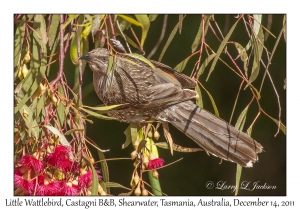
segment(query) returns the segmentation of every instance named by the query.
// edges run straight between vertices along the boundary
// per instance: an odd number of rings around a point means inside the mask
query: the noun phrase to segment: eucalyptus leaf
[[[43,44],[47,44],[48,38],[46,32],[46,25],[45,20],[43,16],[44,15],[38,14],[37,13],[34,17],[34,21],[35,21],[33,25],[34,29],[36,26],[37,28],[36,32],[39,34],[42,40],[41,40]]]
[[[143,48],[146,37],[147,37],[148,31],[150,27],[150,21],[148,17],[148,15],[144,14],[138,14],[136,15],[135,15],[138,21],[141,23],[142,27],[142,32],[141,43],[141,47]]]
[[[158,60],[160,63],[167,49],[172,41],[178,30],[180,23],[178,22],[175,26],[170,34],[166,43],[162,50]]]
[[[89,158],[85,155],[83,156],[85,160],[88,164],[92,171],[92,182],[91,195],[94,196],[98,195],[98,175],[92,163],[91,163]]]
[[[57,34],[58,34],[59,28],[59,22],[60,18],[58,14],[54,14],[52,15],[51,24],[49,29],[48,40],[48,45],[50,49],[51,50],[54,45],[55,41],[55,39],[59,37]]]
[[[191,148],[183,147],[177,144],[173,143],[172,146],[174,151],[181,152],[193,152],[204,151],[203,149],[199,148]],[[157,142],[159,143],[155,143],[156,146],[164,149],[169,149],[169,145],[165,142]]]
[[[238,23],[241,18],[239,18],[231,28],[228,33],[223,40],[219,46],[219,47],[217,51],[214,59],[210,69],[208,75],[206,79],[207,82],[209,78],[214,69],[217,62],[223,50],[227,44],[227,42],[231,36],[236,27]]]
[[[63,134],[59,133],[61,132],[59,131],[54,127],[50,125],[45,125],[43,126],[52,132],[52,133],[58,136],[60,141],[63,146],[68,146],[69,148],[70,144],[69,143]]]
[[[109,194],[110,193],[110,189],[109,188],[106,184],[108,181],[109,183],[109,172],[108,168],[107,161],[102,161],[105,160],[105,156],[104,153],[98,150],[97,151],[99,159],[100,160],[101,160],[100,164],[101,166],[102,178],[105,183],[106,192]]]

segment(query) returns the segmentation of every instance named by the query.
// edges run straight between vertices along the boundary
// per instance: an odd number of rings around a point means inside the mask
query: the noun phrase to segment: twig
[[[136,42],[137,41],[139,48],[139,49],[144,55],[145,52],[144,51],[141,47],[141,45],[132,27],[130,25],[130,29],[132,33],[135,38]]]
[[[78,71],[79,75],[78,73],[79,79],[79,88],[78,92],[79,100],[82,101],[82,83],[83,85],[82,76],[82,61],[80,60],[78,60]],[[82,56],[81,55],[81,51],[80,46],[81,46],[80,39],[80,34],[78,32],[78,19],[77,21],[76,27],[77,39],[77,49],[78,57]]]
[[[130,48],[126,39],[126,37],[122,31],[120,27],[119,22],[120,21],[116,20],[117,26],[120,32],[124,39],[128,49],[131,54],[132,54],[132,52]]]
[[[68,35],[66,42],[66,44],[64,49],[64,53],[66,53],[68,49],[70,41],[71,31],[72,30],[70,26],[69,28]],[[72,25],[73,20],[71,23]]]
[[[62,26],[63,26],[64,20],[64,16],[62,15],[60,15],[60,41],[59,58],[59,71],[56,78],[50,83],[51,86],[55,86],[58,81],[62,78],[64,67],[64,61],[65,57],[64,48],[64,30]]]
[[[197,63],[196,72],[193,74],[195,74],[194,78],[198,78],[199,77],[199,73],[200,63],[202,55],[203,49],[203,44],[205,40],[203,39],[205,39],[204,36],[205,32],[204,29],[205,31],[205,25],[204,27],[205,22],[204,19],[204,15],[202,15],[202,31],[201,40],[201,44],[200,48],[199,57]]]
[[[114,31],[114,27],[112,22],[111,15],[108,15],[109,20],[110,24],[113,37],[113,39],[117,40],[116,39],[115,32]]]
[[[22,15],[23,14],[19,14],[15,16],[17,17],[14,18],[14,24],[17,22]]]
[[[105,20],[104,21],[106,33],[105,32],[107,44],[108,51],[109,49],[109,40],[108,33],[108,29],[106,21],[106,17],[105,15]]]
[[[46,37],[49,37],[49,33],[51,22],[52,24],[52,14],[50,14],[48,18],[48,24],[46,32]]]
[[[278,129],[274,136],[276,137],[279,132],[280,128],[281,118],[281,107],[280,102],[279,95],[274,84],[272,79],[269,73],[268,69],[271,63],[271,61],[275,52],[275,51],[277,48],[278,44],[283,32],[283,29],[282,29],[277,39],[271,54],[269,61],[267,65],[266,70],[263,77],[262,82],[260,87],[259,92],[261,92],[264,82],[266,74],[267,74],[270,80],[273,87],[275,93],[277,97],[278,103],[279,112],[278,115]]]
[[[147,57],[147,59],[150,59],[155,53],[162,41],[165,35],[166,28],[167,24],[168,15],[166,14],[164,17],[164,19],[161,33],[160,37],[157,43]]]

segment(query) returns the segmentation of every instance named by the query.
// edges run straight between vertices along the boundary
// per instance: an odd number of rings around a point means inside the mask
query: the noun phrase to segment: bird
[[[123,106],[110,110],[108,115],[122,122],[147,122],[151,121],[166,122],[170,123],[190,138],[204,150],[208,153],[225,160],[233,162],[245,167],[252,167],[254,163],[258,161],[258,154],[263,151],[262,145],[246,134],[228,123],[202,108],[198,107],[193,101],[198,95],[194,90],[197,84],[195,80],[181,73],[162,63],[144,58],[135,54],[119,53],[113,55],[105,48],[97,48],[77,58],[82,60],[86,60],[90,68],[93,72],[93,83],[96,94],[105,105],[110,105],[123,104]]]

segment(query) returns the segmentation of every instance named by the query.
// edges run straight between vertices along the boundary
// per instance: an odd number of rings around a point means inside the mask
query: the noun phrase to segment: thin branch
[[[59,58],[59,71],[56,78],[50,83],[51,86],[55,86],[58,81],[62,78],[64,67],[65,52],[64,51],[64,30],[62,26],[63,26],[64,20],[64,16],[62,15],[60,15],[60,41]]]
[[[119,22],[120,21],[116,20],[117,26],[121,34],[124,39],[128,49],[131,54],[132,52],[126,39],[126,37],[121,29],[120,24],[119,26]]]
[[[198,78],[199,77],[199,73],[200,63],[202,55],[203,49],[203,44],[205,41],[205,36],[204,38],[205,32],[205,24],[204,15],[202,15],[202,30],[201,43],[199,55],[199,58],[198,58],[196,70],[194,78]]]
[[[165,35],[165,34],[167,23],[168,16],[167,13],[164,17],[164,19],[161,33],[160,37],[157,43],[147,57],[147,59],[149,59],[154,55],[162,41]]]
[[[71,25],[69,28],[68,35],[65,46],[64,51],[66,53],[68,49],[70,43],[71,29],[72,31]]]
[[[283,32],[283,29],[282,29],[277,39],[271,54],[269,61],[267,65],[266,70],[263,77],[262,82],[260,87],[259,92],[261,92],[264,82],[266,74],[267,74],[270,80],[272,85],[278,101],[278,106],[279,110],[278,117],[278,129],[274,136],[276,137],[279,132],[280,128],[281,118],[281,107],[280,102],[279,95],[274,84],[269,72],[268,69],[271,63],[271,61],[275,52],[275,51],[277,48],[278,44]]]
[[[114,31],[114,27],[112,22],[111,15],[108,15],[109,20],[110,24],[113,37],[113,39],[117,40],[116,39],[115,32]]]
[[[137,37],[132,27],[130,25],[130,29],[134,37],[138,44],[140,52],[141,51],[144,55],[145,52],[144,51],[141,47],[141,45],[138,38]]]
[[[78,60],[78,71],[79,75],[78,73],[79,79],[79,88],[78,92],[79,100],[82,101],[82,83],[83,85],[82,76],[82,61],[80,60]],[[80,35],[78,31],[78,19],[77,21],[76,27],[77,39],[77,49],[78,57],[82,56],[81,55],[81,51],[80,46],[81,46],[80,39]]]

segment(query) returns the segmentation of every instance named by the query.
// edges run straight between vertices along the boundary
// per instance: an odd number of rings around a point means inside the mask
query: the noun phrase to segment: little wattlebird
[[[186,75],[176,72],[170,67],[158,62],[139,58],[131,54],[119,54],[111,56],[107,49],[103,48],[98,48],[78,58],[87,61],[93,72],[93,82],[96,93],[105,105],[125,104],[123,106],[109,111],[109,115],[123,122],[143,122],[152,120],[157,121],[168,122],[184,133],[194,141],[207,152],[212,154],[222,159],[234,162],[246,167],[251,167],[253,163],[258,160],[257,153],[262,152],[263,148],[260,144],[250,137],[229,124],[203,109],[196,106],[191,100],[198,94],[194,91],[187,88],[196,88],[196,82]]]

